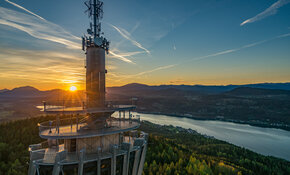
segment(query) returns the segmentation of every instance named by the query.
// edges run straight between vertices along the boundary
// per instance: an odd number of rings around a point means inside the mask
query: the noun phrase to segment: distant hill
[[[256,88],[271,89],[289,90],[290,90],[290,84],[289,82],[287,83],[264,83],[254,84],[242,85],[239,87],[249,87]]]
[[[174,89],[184,91],[190,91],[193,93],[202,95],[209,94],[215,94],[224,93],[241,87],[256,88],[269,89],[269,90],[273,89],[273,90],[277,89],[282,90],[290,90],[290,83],[264,83],[258,84],[236,85],[216,86],[194,85],[169,85],[149,86],[144,84],[132,83],[133,84],[128,84],[124,86],[118,87],[108,87],[107,89],[108,93],[116,94],[117,93],[124,93],[128,94],[145,93],[145,92],[150,93],[157,91],[168,89]]]
[[[130,89],[145,89],[150,88],[153,86],[149,86],[144,84],[134,83],[130,83],[132,84],[128,84],[120,87],[115,87],[115,88]]]
[[[258,84],[236,85],[216,86],[194,85],[167,85],[151,86],[143,84],[133,83],[118,87],[108,87],[107,90],[108,95],[118,94],[121,95],[123,94],[127,96],[142,95],[176,95],[184,93],[191,95],[203,95],[227,93],[229,94],[236,95],[240,93],[243,94],[257,94],[264,93],[264,94],[281,93],[285,94],[285,92],[290,90],[290,83],[264,83]],[[57,89],[50,90],[46,91],[41,91],[33,87],[28,86],[21,87],[15,88],[11,90],[5,89],[0,90],[0,96],[5,97],[58,97],[63,95],[67,96],[69,92],[63,90]],[[80,94],[84,93],[83,91],[79,91]],[[282,90],[280,91],[270,91],[272,90]],[[264,88],[266,90],[260,90]],[[257,89],[250,89],[255,88]]]
[[[3,92],[0,93],[1,96],[18,97],[31,97],[40,96],[42,92],[37,89],[33,87],[29,86],[23,86],[25,87],[21,87],[15,88],[11,90],[7,90]]]
[[[106,95],[108,101],[112,104],[130,104],[134,103],[138,106],[137,110],[140,112],[160,113],[174,115],[188,115],[204,119],[214,119],[218,116],[222,116],[226,120],[231,120],[248,122],[255,120],[259,121],[258,125],[282,128],[289,130],[290,126],[290,83],[267,83],[261,84],[239,85],[215,86],[191,85],[169,85],[151,86],[134,83],[119,87],[108,87]],[[66,105],[76,105],[81,106],[85,96],[84,91],[79,91],[72,93],[68,91],[57,89],[46,91],[42,91],[30,86],[26,86],[0,92],[0,111],[4,109],[9,112],[11,117],[2,115],[2,120],[7,120],[10,118],[17,118],[35,115],[39,113],[39,109],[36,109],[36,105],[42,105],[42,101],[46,101],[48,105],[62,105],[64,101]],[[132,97],[136,97],[137,100],[131,101]]]
[[[244,96],[259,96],[264,95],[262,96],[271,95],[290,95],[290,91],[289,90],[271,89],[256,88],[248,87],[239,87],[232,90],[225,93],[225,94],[229,95]]]
[[[46,91],[41,91],[33,87],[29,86],[23,86],[25,87],[21,87],[15,88],[11,90],[5,89],[7,90],[1,90],[0,93],[0,97],[5,98],[40,98],[44,100],[45,99],[51,99],[56,100],[54,99],[59,99],[65,96],[69,96],[69,94],[70,92],[63,90],[59,89],[55,89]],[[84,92],[82,91],[77,91],[76,93],[82,94]]]
[[[9,91],[9,89],[4,88],[6,89],[2,89],[1,88],[0,93]]]

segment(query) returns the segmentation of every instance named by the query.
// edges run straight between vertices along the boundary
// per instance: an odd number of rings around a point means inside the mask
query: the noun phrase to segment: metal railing
[[[84,116],[78,115],[71,116],[64,119],[59,119],[59,115],[56,120],[44,122],[39,124],[39,132],[41,136],[70,136],[84,134],[90,134],[106,132],[112,132],[120,130],[124,130],[132,128],[139,127],[141,122],[140,117],[139,115],[133,115],[131,114],[127,115],[122,115],[122,117],[112,117],[112,116],[104,120],[105,124],[104,126],[97,126],[99,127],[93,130],[86,130],[84,131],[81,129],[91,124],[92,121],[90,120],[88,116]]]
[[[57,147],[51,146],[47,141],[45,142],[40,143],[38,148],[36,149],[30,149],[30,159],[33,161],[37,161],[38,164],[45,165],[52,165],[56,162],[60,161],[64,164],[68,164],[77,163],[80,159],[81,153],[83,151],[68,152],[65,148],[64,144],[62,139]],[[112,152],[116,151],[117,154],[125,154],[123,149],[122,147],[122,143],[127,142],[125,143],[129,143],[133,146],[132,147],[131,151],[133,151],[140,148],[134,146],[134,141],[138,138],[143,138],[146,140],[148,139],[144,136],[147,135],[143,132],[138,131],[138,132],[135,131],[131,133],[130,132],[126,134],[128,136],[124,136],[120,143],[118,144],[111,145],[111,149],[109,151],[105,151],[103,152],[101,147],[94,152],[87,152],[83,149],[84,153],[83,157],[85,161],[90,161],[110,156]],[[29,148],[35,147],[35,145],[30,145]],[[146,141],[143,143],[146,144]]]
[[[64,119],[58,119],[45,122],[39,124],[39,132],[41,133],[45,131],[52,134],[60,133],[60,129],[65,126],[70,126],[71,128],[71,133],[74,129],[74,133],[75,132],[80,129],[81,126],[85,124],[86,124],[87,120],[87,116],[83,116],[78,115],[74,116],[68,117]],[[70,128],[65,128],[66,130]],[[59,118],[59,117],[60,116],[56,117]]]
[[[83,110],[87,108],[86,106],[87,106],[86,102],[83,100],[56,100],[54,101],[45,101],[41,102],[44,104],[42,106],[38,106],[39,109],[41,109],[41,111],[58,110],[64,109],[62,110],[64,110],[68,108],[76,108],[80,110],[82,109]],[[121,105],[119,104],[117,105],[110,101],[106,101],[106,108],[111,109],[119,108],[136,107],[135,105]]]

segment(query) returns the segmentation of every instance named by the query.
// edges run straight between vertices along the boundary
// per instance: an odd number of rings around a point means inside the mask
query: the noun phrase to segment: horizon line
[[[135,83],[130,83],[122,85],[116,86],[108,86],[105,88],[110,88],[121,87],[134,84],[150,86],[171,86],[169,85],[176,86],[183,86],[181,85],[190,86],[206,86],[204,87],[213,86],[236,86],[251,85],[268,84],[286,84],[290,83],[290,81],[286,81],[288,82],[261,82],[253,83],[235,84],[212,84],[208,85],[200,84],[158,84],[152,85],[154,84]],[[67,90],[64,88],[60,88],[44,89],[35,87],[31,85],[22,85],[24,86],[20,86],[9,89],[10,88],[4,88],[0,89],[0,91],[3,90],[11,90],[19,88],[30,87],[34,88],[40,91],[60,90]],[[81,91],[86,89],[80,89],[77,91]]]

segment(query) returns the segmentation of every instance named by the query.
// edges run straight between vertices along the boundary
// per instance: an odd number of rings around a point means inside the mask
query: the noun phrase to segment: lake
[[[197,120],[186,118],[168,116],[164,115],[146,114],[133,113],[133,115],[141,115],[141,120],[145,120],[157,124],[164,125],[168,125],[179,126],[187,129],[190,128],[202,134],[215,137],[216,139],[223,140],[228,142],[248,149],[261,154],[265,155],[269,155],[285,159],[290,161],[290,132],[285,130],[270,128],[265,128],[252,126],[245,124],[240,124],[229,122],[220,121],[204,120]]]

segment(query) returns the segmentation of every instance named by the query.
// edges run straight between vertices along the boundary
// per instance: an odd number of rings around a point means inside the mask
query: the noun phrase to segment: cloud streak
[[[144,75],[158,71],[167,69],[175,67],[178,64],[173,64],[171,65],[161,66],[153,69],[137,73],[138,74],[124,75],[116,75],[112,73],[109,73],[111,77],[112,75],[114,78],[118,78],[114,81],[118,82],[122,82],[120,81],[131,78],[139,77],[143,75]]]
[[[244,21],[239,25],[242,26],[246,24],[255,22],[269,16],[276,14],[279,8],[289,3],[290,3],[290,0],[279,0],[273,4],[268,8],[264,11],[260,13],[255,16]]]
[[[31,36],[38,39],[46,40],[64,45],[69,49],[81,49],[80,41],[79,37],[73,35],[58,25],[55,24],[46,20],[42,17],[28,10],[21,6],[7,0],[5,1],[27,12],[32,15],[30,15],[1,7],[0,8],[0,24],[9,26],[25,32]],[[112,57],[116,58],[125,62],[134,64],[130,59],[126,58],[128,53],[123,54],[110,51]],[[127,56],[132,55],[136,53],[130,53],[132,54]]]
[[[113,57],[128,63],[135,64],[134,62],[124,56],[123,56],[120,54],[118,54],[112,51],[109,52]]]
[[[57,83],[62,84],[68,82],[81,83],[83,82],[85,73],[83,67],[83,62],[81,57],[78,57],[73,54],[50,51],[43,51],[25,50],[6,48],[0,48],[0,58],[1,62],[0,69],[0,78],[8,79],[34,81],[38,83]]]
[[[225,50],[211,54],[199,57],[192,58],[176,64],[167,65],[163,66],[150,70],[138,73],[134,75],[129,75],[125,77],[125,79],[133,77],[136,77],[151,73],[158,71],[167,69],[175,67],[192,61],[197,61],[213,57],[224,55],[231,53],[233,53],[241,50],[259,45],[273,40],[282,38],[289,37],[290,35],[290,33],[286,33],[288,34],[279,35],[275,37],[268,39],[252,43],[248,44],[238,48]]]
[[[125,29],[119,28],[111,24],[110,24],[121,36],[128,40],[134,45],[139,48],[143,50],[147,53],[150,54],[150,51],[144,47],[138,42],[132,38],[131,34],[127,31]]]
[[[282,38],[289,37],[290,35],[290,33],[286,33],[288,34],[279,35],[275,37],[268,39],[252,43],[248,44],[238,48],[230,49],[219,52],[204,56],[194,58],[190,59],[187,60],[183,62],[178,64],[179,66],[179,64],[183,64],[191,61],[195,61],[202,60],[207,58],[214,57],[227,54],[235,52],[248,48],[256,46],[273,40]]]
[[[138,74],[131,75],[131,77],[136,77],[150,73],[151,73],[162,70],[172,68],[176,66],[176,64],[171,64],[173,65],[169,65],[158,67],[154,69],[138,73]]]
[[[21,6],[8,0],[4,0],[8,3],[10,3],[10,4],[15,6],[29,13],[38,18],[42,20],[46,20],[44,18],[36,14]]]
[[[80,49],[80,38],[75,36],[71,34],[61,27],[55,24],[45,20],[43,20],[38,17],[29,15],[19,12],[1,7],[0,8],[0,24],[6,25],[17,29],[25,32],[33,37],[40,39],[46,40],[57,43],[67,46],[67,48],[72,49]]]

